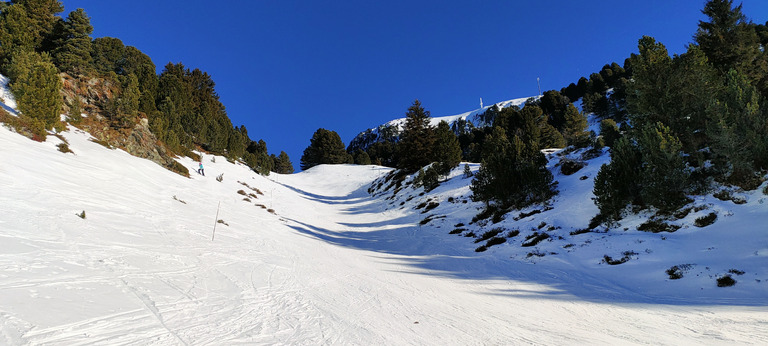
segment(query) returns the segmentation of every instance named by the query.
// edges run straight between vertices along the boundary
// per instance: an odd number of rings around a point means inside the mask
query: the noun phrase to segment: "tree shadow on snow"
[[[491,252],[477,253],[473,249],[478,246],[466,238],[453,236],[431,230],[434,226],[418,227],[415,220],[422,216],[415,210],[412,215],[402,215],[395,219],[381,219],[369,222],[337,222],[338,230],[322,228],[294,219],[286,218],[288,226],[303,235],[343,247],[369,251],[373,253],[388,254],[373,257],[393,265],[393,271],[463,280],[507,280],[510,287],[487,292],[487,294],[511,297],[560,300],[567,301],[580,300],[598,303],[641,304],[652,304],[686,306],[768,306],[768,299],[753,293],[747,297],[741,297],[735,292],[729,296],[716,287],[698,293],[684,290],[674,291],[668,287],[661,288],[664,293],[643,292],[642,288],[627,286],[636,281],[617,282],[597,271],[592,272],[563,260],[547,263],[534,264],[507,258]],[[300,192],[320,202],[344,204],[343,213],[383,213],[382,205],[361,196],[359,190],[346,197],[330,197]],[[665,282],[664,286],[676,283]]]

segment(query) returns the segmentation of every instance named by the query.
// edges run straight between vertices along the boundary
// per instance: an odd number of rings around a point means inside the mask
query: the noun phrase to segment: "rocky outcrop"
[[[119,93],[119,87],[109,80],[97,78],[73,77],[66,74],[61,75],[63,83],[62,95],[65,104],[64,112],[69,115],[70,122],[75,126],[90,133],[99,143],[122,149],[134,156],[148,159],[174,171],[178,172],[178,165],[163,143],[151,132],[147,116],[142,113],[132,117],[110,115],[107,106],[112,98]],[[72,113],[72,105],[79,101],[82,117]]]

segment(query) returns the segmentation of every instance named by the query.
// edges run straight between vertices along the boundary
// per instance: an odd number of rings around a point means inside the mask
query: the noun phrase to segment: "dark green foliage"
[[[612,148],[617,140],[622,136],[617,125],[615,121],[611,119],[603,119],[600,124],[600,134],[603,139],[605,145]]]
[[[689,264],[682,264],[680,265],[676,265],[671,267],[665,271],[671,280],[675,280],[683,278],[685,273],[691,269],[693,265]]]
[[[444,176],[448,175],[449,171],[460,164],[462,153],[461,148],[455,133],[451,129],[447,122],[441,121],[435,130],[435,139],[434,146],[432,150],[432,160],[436,163],[433,165],[439,175]]]
[[[63,10],[61,2],[54,0],[14,0],[12,4],[4,9],[0,15],[0,56],[5,64],[12,53],[20,51],[49,51],[54,26],[60,19],[55,16]]]
[[[688,202],[685,192],[689,188],[688,175],[681,153],[682,146],[679,140],[671,133],[670,129],[660,123],[654,128],[647,128],[642,131],[639,140],[639,148],[642,154],[641,185],[640,196],[645,205],[656,207],[664,212],[672,212]]]
[[[755,29],[756,26],[749,24],[741,10],[743,5],[733,6],[733,0],[709,0],[702,11],[710,21],[700,21],[698,30],[694,38],[695,42],[700,46],[714,67],[724,74],[733,69],[748,77],[751,83],[765,92],[768,79],[768,56],[762,51],[760,37]]]
[[[79,8],[69,14],[66,20],[57,22],[54,32],[54,43],[56,47],[53,52],[53,57],[56,64],[62,71],[70,73],[74,75],[85,72],[92,65],[91,48],[91,40],[90,35],[93,31],[89,18],[83,9]]]
[[[729,275],[725,275],[716,279],[717,285],[719,287],[729,287],[733,286],[738,282]]]
[[[484,241],[485,241],[498,235],[499,234],[505,230],[502,228],[495,228],[490,230],[483,233],[479,238],[475,239],[474,243],[478,243]]]
[[[439,177],[440,175],[437,170],[433,167],[429,167],[424,171],[424,175],[421,181],[425,191],[429,192],[439,186]]]
[[[487,139],[485,145],[488,149],[484,151],[483,162],[472,183],[473,199],[487,202],[494,201],[504,206],[524,207],[533,203],[543,202],[551,197],[554,193],[553,176],[546,167],[546,158],[538,150],[538,141],[528,134],[522,133],[527,142],[516,135],[509,141],[502,127],[495,127],[492,134]]]
[[[579,112],[577,108],[573,104],[569,104],[564,113],[564,121],[562,133],[565,140],[568,145],[572,145],[578,148],[589,146],[589,139],[590,135],[588,131],[588,124],[586,116]]]
[[[430,124],[430,115],[429,111],[425,111],[419,100],[415,100],[406,113],[406,120],[400,141],[397,145],[397,151],[399,159],[398,168],[402,169],[410,173],[415,172],[432,162],[435,139],[435,135],[434,130]]]
[[[383,142],[378,142],[371,145],[367,150],[369,156],[372,164],[390,167],[397,167],[398,159],[396,149],[396,144],[388,141]]]
[[[367,152],[364,151],[360,149],[358,149],[354,154],[354,163],[358,165],[370,165],[371,163],[371,159]]]
[[[45,138],[46,129],[52,129],[60,120],[59,116],[62,108],[62,99],[59,93],[62,86],[57,70],[47,53],[39,54],[32,52],[18,51],[13,57],[9,66],[9,74],[12,80],[10,87],[16,98],[18,106],[22,116],[29,119],[30,131],[35,135]]]
[[[745,76],[735,70],[731,70],[728,74],[726,87],[722,97],[710,109],[712,120],[707,132],[712,141],[712,146],[717,155],[715,162],[719,169],[723,174],[728,182],[748,189],[755,189],[761,182],[759,176],[755,172],[759,169],[768,169],[768,108],[763,98],[749,82]]]
[[[705,227],[712,224],[716,221],[718,215],[714,212],[710,212],[708,215],[700,217],[695,219],[694,225],[698,227]]]
[[[119,39],[106,37],[94,39],[91,45],[91,55],[93,58],[93,67],[96,71],[106,74],[113,72],[120,76],[126,76],[132,74],[137,76],[140,95],[139,110],[147,114],[153,114],[157,110],[156,103],[156,99],[158,91],[158,77],[155,72],[155,65],[149,57],[134,47],[128,46],[127,48]],[[164,98],[157,100],[158,104],[163,102]],[[172,97],[169,101],[173,101]]]
[[[570,102],[569,98],[554,90],[544,92],[544,93],[539,101],[539,105],[546,116],[547,114],[547,122],[561,132],[563,131],[566,121],[566,113]]]
[[[310,140],[310,145],[305,149],[301,158],[301,169],[305,170],[320,164],[340,164],[349,162],[350,155],[346,152],[345,146],[337,132],[320,128],[315,132]]]
[[[563,159],[561,162],[561,173],[566,176],[571,175],[577,172],[582,169],[585,165],[584,161],[579,161],[568,159]]]
[[[550,238],[549,234],[542,232],[543,233],[535,232],[529,236],[527,236],[525,241],[520,245],[523,247],[529,247],[534,246],[538,244],[542,241]]]
[[[0,12],[0,56],[2,59],[3,73],[7,74],[7,66],[12,54],[16,52],[32,52],[35,48],[35,33],[29,29],[32,25],[31,20],[25,8],[20,5],[13,5]]]
[[[267,146],[263,140],[251,141],[246,149],[247,152],[243,155],[243,160],[250,168],[262,175],[268,175],[273,169],[274,161],[268,153]]]
[[[601,167],[595,179],[594,192],[596,204],[600,210],[600,214],[607,220],[618,220],[621,216],[621,212],[626,206],[634,201],[639,195],[639,187],[638,182],[640,177],[641,159],[641,153],[627,139],[623,138],[617,142],[611,153],[611,163]]]
[[[290,160],[289,155],[282,150],[279,155],[274,159],[274,163],[273,170],[275,173],[284,174],[292,174],[294,171],[293,165]]]
[[[465,164],[464,166],[463,173],[463,177],[465,178],[469,178],[473,176],[473,174],[469,165],[470,164]]]
[[[566,146],[566,140],[560,132],[558,132],[556,128],[550,124],[546,122],[540,122],[540,135],[539,144],[541,148],[562,148]]]
[[[77,214],[76,215],[82,219],[86,219],[86,214],[84,210],[81,213]]]
[[[670,224],[662,220],[651,219],[638,226],[637,230],[642,231],[655,233],[664,232],[674,232],[681,228],[677,225]]]

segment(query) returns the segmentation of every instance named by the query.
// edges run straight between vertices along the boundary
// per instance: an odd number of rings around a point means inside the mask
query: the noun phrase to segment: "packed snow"
[[[88,134],[72,127],[62,134],[73,154],[58,151],[59,138],[50,135],[45,143],[34,142],[3,127],[0,131],[0,330],[0,344],[313,344],[648,344],[760,344],[768,340],[768,206],[759,190],[742,194],[748,203],[739,205],[702,196],[700,202],[719,214],[716,224],[702,228],[690,226],[673,233],[655,234],[635,231],[632,218],[624,223],[630,229],[568,236],[568,232],[584,226],[597,210],[588,198],[592,179],[606,156],[595,158],[581,171],[571,176],[556,175],[560,192],[550,210],[515,221],[511,216],[495,225],[468,224],[481,205],[468,200],[468,182],[459,166],[442,185],[430,193],[408,186],[397,192],[376,187],[391,169],[375,166],[318,166],[298,174],[261,176],[220,156],[203,155],[205,177],[196,173],[197,163],[187,157],[177,159],[191,170],[189,178],[174,174],[156,164],[94,143]],[[521,234],[478,254],[471,238],[448,234],[460,221],[476,232],[493,227],[517,228]],[[534,247],[521,248],[521,242],[542,222],[555,227],[552,238]],[[733,287],[717,287],[715,278],[733,268],[743,272]],[[626,251],[637,253],[626,263],[613,266],[601,262],[604,255],[617,256]],[[664,270],[685,263],[684,278],[670,281]],[[426,214],[415,206],[429,200],[440,203]],[[420,225],[431,214],[435,220]]]

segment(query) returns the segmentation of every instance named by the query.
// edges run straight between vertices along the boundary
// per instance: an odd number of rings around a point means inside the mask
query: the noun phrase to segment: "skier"
[[[204,172],[203,163],[202,165],[202,160],[200,160],[199,165],[198,173],[204,176],[205,176]]]

